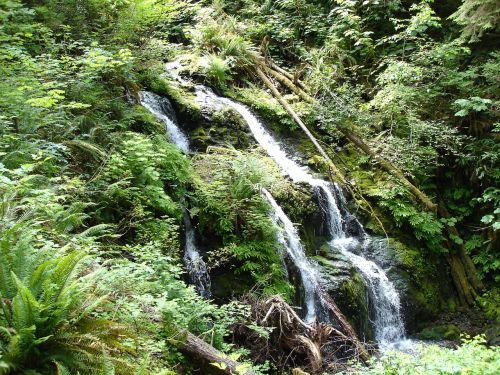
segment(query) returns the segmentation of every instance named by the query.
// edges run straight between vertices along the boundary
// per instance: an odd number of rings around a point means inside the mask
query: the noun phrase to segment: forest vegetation
[[[498,374],[500,370],[500,49],[500,0],[0,0],[0,374],[350,374]],[[371,247],[357,251],[382,267],[400,294],[405,340],[412,342],[412,351],[383,349],[373,330],[373,303],[365,275],[341,256],[330,252],[322,190],[287,176],[248,128],[248,122],[233,104],[208,111],[197,95],[201,86],[230,103],[239,103],[256,115],[296,162],[335,187],[342,214],[364,235],[374,237]],[[274,197],[292,223],[321,286],[317,287],[331,318],[309,322],[305,316],[304,275],[291,265],[295,260],[286,256],[283,223],[265,192]],[[152,92],[189,140],[189,151],[178,146],[162,120],[144,105],[144,92]],[[190,240],[196,241],[209,281],[193,279],[185,253]],[[211,289],[202,294],[196,281]]]

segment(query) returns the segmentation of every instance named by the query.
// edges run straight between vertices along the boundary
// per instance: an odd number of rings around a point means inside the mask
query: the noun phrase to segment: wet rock
[[[324,246],[321,252],[322,256],[317,256],[313,259],[316,261],[321,273],[321,280],[324,290],[332,297],[358,334],[362,340],[373,340],[373,331],[369,322],[369,316],[367,296],[367,291],[363,280],[360,274],[347,258],[341,254],[327,251]]]

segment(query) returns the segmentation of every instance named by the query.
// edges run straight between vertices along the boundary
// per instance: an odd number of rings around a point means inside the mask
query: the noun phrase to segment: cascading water
[[[263,194],[271,206],[272,210],[271,217],[273,221],[280,229],[278,235],[278,241],[285,249],[290,258],[299,271],[303,286],[304,292],[304,302],[306,310],[305,317],[306,322],[314,322],[317,316],[316,307],[320,298],[318,281],[316,277],[316,273],[312,265],[309,261],[306,256],[297,231],[293,224],[268,191],[263,188]]]
[[[374,262],[363,257],[353,252],[362,245],[367,243],[371,240],[365,232],[361,239],[347,235],[339,219],[340,210],[337,202],[336,195],[340,197],[340,202],[344,198],[341,190],[337,186],[333,185],[334,193],[329,188],[325,197],[327,201],[328,209],[328,217],[329,231],[332,238],[329,244],[331,248],[340,252],[351,261],[351,262],[360,272],[366,284],[373,313],[372,320],[376,340],[379,344],[381,348],[389,348],[398,345],[404,341],[405,337],[405,329],[401,313],[400,297],[394,285],[388,278],[384,270]]]
[[[173,143],[177,145],[184,152],[189,152],[189,142],[187,136],[182,131],[177,124],[175,113],[169,100],[154,93],[146,91],[139,92],[141,104],[151,112],[159,120],[165,124],[165,128]]]
[[[195,243],[195,233],[191,221],[187,212],[184,214],[185,236],[184,261],[188,274],[189,279],[201,296],[207,298],[211,298],[211,284],[206,265],[200,255]],[[187,137],[178,126],[174,110],[169,100],[156,94],[146,91],[140,91],[140,96],[141,104],[156,116],[157,119],[164,123],[167,132],[171,138],[172,142],[183,151],[189,153],[189,142]]]
[[[188,272],[189,279],[201,296],[207,299],[211,297],[211,281],[208,274],[206,265],[202,259],[196,246],[195,239],[195,233],[191,221],[187,212],[184,214],[185,238],[184,263]]]
[[[198,85],[195,89],[198,102],[203,105],[220,106],[227,106],[233,108],[244,118],[258,143],[275,161],[281,168],[283,172],[295,182],[304,182],[321,192],[327,203],[324,210],[327,218],[331,239],[330,244],[331,248],[344,254],[360,272],[366,283],[374,313],[372,320],[375,332],[376,341],[383,347],[390,347],[403,340],[405,335],[404,325],[402,320],[399,295],[393,284],[388,278],[383,269],[373,262],[351,251],[361,243],[357,237],[347,236],[344,226],[344,216],[339,208],[335,194],[338,194],[342,201],[344,197],[338,187],[324,180],[314,178],[308,170],[292,160],[259,120],[247,107],[230,99],[219,97],[209,89]],[[317,278],[311,265],[305,256],[302,247],[294,249],[288,241],[284,245],[298,268],[303,280],[304,290],[318,288]],[[270,193],[266,195],[279,219],[284,227],[287,234],[286,216],[274,200],[270,200]],[[311,312],[315,311],[310,305],[318,306],[315,299],[310,297],[306,302],[308,318],[312,319]],[[370,240],[358,222],[362,233],[363,243]],[[294,239],[300,244],[296,231]],[[297,256],[298,252],[302,254],[303,258]],[[312,284],[307,285],[312,280]]]

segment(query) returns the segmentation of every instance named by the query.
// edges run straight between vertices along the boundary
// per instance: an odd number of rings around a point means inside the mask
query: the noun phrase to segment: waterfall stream
[[[200,295],[206,298],[211,298],[211,283],[207,268],[200,254],[195,242],[195,233],[187,210],[184,214],[185,237],[184,262],[188,275],[189,281],[193,284]],[[187,154],[189,151],[189,142],[187,137],[179,127],[177,121],[174,110],[169,100],[166,98],[147,91],[142,91],[139,93],[142,106],[146,108],[159,120],[165,124],[165,128],[173,143]]]
[[[402,317],[401,310],[400,297],[394,285],[388,278],[384,270],[374,262],[365,258],[360,254],[355,254],[356,249],[370,241],[369,236],[363,231],[362,238],[358,238],[347,235],[343,226],[339,222],[337,213],[341,213],[336,198],[337,195],[342,203],[343,197],[342,192],[338,186],[332,184],[331,187],[335,191],[328,189],[327,202],[330,214],[328,218],[329,230],[332,239],[329,244],[332,249],[340,252],[349,259],[354,266],[358,269],[363,278],[369,294],[369,300],[372,306],[373,313],[371,317],[375,335],[375,339],[379,344],[381,348],[389,348],[403,342],[405,338],[405,329]]]
[[[272,210],[271,217],[274,223],[280,228],[278,234],[278,242],[285,248],[286,252],[299,271],[303,286],[304,292],[304,303],[306,310],[305,317],[305,321],[310,323],[314,322],[317,316],[316,307],[320,299],[319,288],[319,284],[316,276],[316,272],[307,258],[296,229],[288,217],[267,190],[263,189],[264,196],[271,206]]]
[[[142,105],[146,108],[159,120],[164,123],[167,132],[172,142],[184,152],[189,152],[189,142],[187,136],[182,131],[177,124],[177,121],[175,116],[175,112],[169,100],[154,93],[146,91],[139,92],[141,105]]]
[[[207,105],[217,108],[225,106],[230,107],[237,111],[247,123],[255,139],[260,145],[275,161],[280,167],[285,175],[289,176],[293,182],[305,182],[316,190],[321,192],[327,204],[324,210],[331,240],[329,244],[332,251],[338,251],[348,258],[359,271],[363,278],[369,294],[369,299],[374,313],[371,319],[374,328],[376,340],[382,348],[387,348],[395,345],[403,340],[405,336],[405,330],[401,313],[400,300],[399,294],[383,269],[375,263],[367,259],[361,254],[354,253],[355,248],[369,241],[369,237],[358,223],[362,233],[361,238],[347,236],[345,228],[345,217],[339,207],[336,194],[343,204],[344,198],[340,189],[334,184],[314,177],[308,170],[289,157],[278,141],[268,132],[260,120],[244,105],[227,98],[219,97],[208,88],[201,86],[196,86],[195,90],[198,102],[202,105]],[[305,294],[306,318],[310,321],[316,318],[318,295],[317,291],[319,287],[315,271],[306,257],[295,228],[268,192],[264,192],[274,211],[275,221],[282,226],[285,233],[285,241],[281,240],[292,260],[299,270],[301,277]]]
[[[187,212],[184,215],[185,237],[184,263],[186,267],[191,284],[194,285],[199,294],[203,297],[207,299],[211,297],[211,281],[207,271],[206,265],[200,255],[195,243],[195,233],[191,221]]]

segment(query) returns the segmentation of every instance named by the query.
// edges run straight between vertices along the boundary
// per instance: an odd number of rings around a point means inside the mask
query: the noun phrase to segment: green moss
[[[460,329],[456,326],[452,324],[442,325],[430,327],[424,329],[416,336],[420,339],[425,340],[444,340],[442,339],[458,341],[460,338]]]
[[[131,121],[131,125],[130,127],[132,131],[153,135],[165,135],[165,126],[156,119],[153,114],[143,107],[144,106],[136,105],[132,109],[131,113],[129,117]]]

